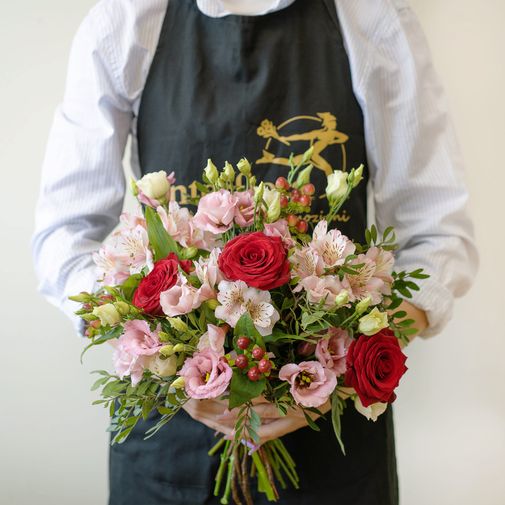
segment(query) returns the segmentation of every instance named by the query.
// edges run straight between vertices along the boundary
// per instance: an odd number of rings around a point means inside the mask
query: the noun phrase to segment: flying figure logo
[[[255,162],[259,164],[276,164],[289,166],[289,158],[278,156],[271,152],[272,141],[276,141],[286,146],[291,146],[291,142],[309,141],[309,145],[299,149],[300,154],[294,155],[294,164],[299,163],[305,151],[312,145],[313,153],[310,162],[317,168],[323,171],[326,175],[330,175],[336,168],[346,172],[347,157],[345,145],[350,136],[337,130],[337,118],[329,112],[321,112],[314,116],[302,115],[291,118],[276,126],[268,119],[263,120],[257,130],[257,134],[267,140],[262,157]],[[333,167],[325,157],[323,152],[331,145],[340,145],[342,156],[342,167]],[[309,129],[303,132],[285,135],[281,134],[287,126],[299,122],[303,124],[306,120],[319,122],[319,126],[313,129]]]

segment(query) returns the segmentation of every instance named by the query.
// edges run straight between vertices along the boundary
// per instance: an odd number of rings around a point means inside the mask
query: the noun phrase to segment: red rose
[[[142,279],[134,293],[132,301],[133,305],[143,310],[145,313],[153,315],[162,315],[163,313],[160,303],[160,293],[174,286],[177,281],[179,264],[184,271],[189,273],[192,263],[188,260],[181,261],[174,253],[170,253],[166,258],[155,262],[153,270],[144,278]]]
[[[285,284],[290,280],[290,265],[287,258],[287,252],[280,237],[270,237],[261,232],[253,232],[240,235],[226,244],[218,260],[219,267],[223,274],[230,280],[242,280],[249,286],[264,290],[270,290]]]
[[[396,398],[394,390],[398,385],[400,379],[407,370],[405,363],[407,358],[401,350],[398,340],[390,329],[385,329],[371,336],[360,335],[358,339],[353,341],[349,348],[346,360],[347,368],[345,379],[346,385],[355,389],[364,407],[377,402],[392,403]]]

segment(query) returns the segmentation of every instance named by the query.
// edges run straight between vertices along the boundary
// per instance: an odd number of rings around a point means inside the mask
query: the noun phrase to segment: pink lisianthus
[[[348,285],[345,280],[341,282],[338,276],[329,275],[329,276],[322,277],[312,276],[302,279],[294,290],[295,292],[299,291],[303,288],[307,293],[308,302],[317,304],[324,300],[324,308],[330,308],[336,305],[338,300],[338,296],[348,290]]]
[[[170,317],[173,317],[189,313],[200,306],[202,302],[199,298],[199,294],[197,288],[189,284],[185,276],[179,274],[178,282],[173,286],[160,294],[160,304],[164,313]]]
[[[235,210],[235,214],[234,218],[237,225],[241,227],[247,227],[251,226],[254,222],[254,208],[255,206],[252,191],[244,191],[242,192],[235,192],[234,195],[237,199]]]
[[[219,355],[224,355],[224,344],[228,326],[217,326],[209,323],[207,326],[207,331],[201,336],[197,346],[198,350],[202,351],[208,347]]]
[[[188,396],[194,399],[207,399],[216,398],[220,396],[225,392],[229,385],[232,377],[232,370],[226,361],[216,352],[209,348],[203,350],[194,354],[191,358],[187,358],[178,374],[185,379],[185,389]]]
[[[118,376],[122,379],[126,376],[130,376],[133,386],[139,383],[142,378],[145,366],[146,357],[133,355],[126,350],[124,345],[118,342],[115,346],[115,349],[113,355],[113,366]]]
[[[346,330],[339,328],[329,328],[327,336],[320,339],[316,346],[315,355],[319,362],[325,367],[333,370],[337,377],[346,372],[346,357],[348,348],[352,340]]]
[[[157,353],[162,346],[162,344],[159,338],[159,332],[161,329],[159,323],[155,331],[151,331],[147,321],[141,320],[130,320],[125,322],[124,327],[124,332],[118,340],[119,342],[129,354],[136,356],[151,356]]]
[[[194,217],[193,224],[202,230],[211,232],[215,234],[220,234],[225,232],[231,228],[235,216],[236,206],[238,201],[237,197],[232,195],[229,191],[222,189],[219,191],[207,194],[200,199],[197,212]]]
[[[337,379],[334,371],[323,367],[319,361],[306,361],[299,364],[288,364],[283,366],[279,372],[279,379],[286,381],[291,385],[290,392],[297,403],[306,407],[319,407],[325,403],[337,385]]]
[[[270,223],[265,223],[263,233],[268,236],[281,238],[286,248],[288,249],[294,246],[295,244],[290,233],[287,221],[283,219]]]

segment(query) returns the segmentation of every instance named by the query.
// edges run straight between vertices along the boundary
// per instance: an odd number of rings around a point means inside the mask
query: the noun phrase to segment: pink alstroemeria
[[[265,223],[263,233],[268,236],[276,237],[276,236],[281,238],[286,248],[288,249],[292,248],[295,244],[290,233],[287,221],[283,219],[270,223]]]
[[[98,252],[93,253],[92,258],[97,267],[98,276],[105,285],[115,286],[123,283],[130,275],[130,270],[125,258],[124,254],[120,253],[112,244],[106,244],[98,250]]]
[[[316,251],[323,262],[325,268],[332,268],[343,264],[347,256],[352,255],[355,251],[355,245],[344,235],[337,229],[326,230],[328,226],[326,221],[322,219],[316,226],[313,232],[313,237],[309,247]]]
[[[301,279],[294,291],[297,292],[303,288],[307,293],[308,302],[317,304],[324,300],[323,306],[327,308],[331,308],[335,306],[338,300],[337,297],[349,289],[349,287],[346,281],[340,281],[339,276],[330,275],[322,277],[312,276]]]

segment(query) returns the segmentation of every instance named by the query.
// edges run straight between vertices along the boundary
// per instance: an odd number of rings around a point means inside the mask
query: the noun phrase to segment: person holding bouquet
[[[136,178],[163,170],[175,172],[174,198],[186,205],[198,196],[197,179],[209,156],[219,165],[245,157],[255,162],[263,180],[283,185],[290,153],[301,155],[317,140],[312,183],[323,194],[328,172],[364,164],[363,180],[331,224],[353,240],[362,241],[371,205],[378,228],[395,225],[400,247],[395,261],[401,270],[423,267],[431,277],[422,283],[422,290],[402,306],[424,338],[438,334],[450,319],[453,300],[468,290],[476,270],[477,256],[467,208],[461,156],[447,112],[447,106],[416,18],[404,0],[264,0],[256,2],[215,0],[101,0],[80,26],[72,47],[65,96],[56,113],[45,159],[33,241],[34,258],[42,293],[73,319],[80,335],[85,329],[73,314],[76,305],[66,298],[72,293],[94,290],[96,274],[91,256],[119,222],[126,186],[122,163],[127,141],[131,138],[131,165]],[[295,410],[281,417],[273,405],[259,401],[256,408],[263,421],[259,431],[262,442],[281,437],[296,459],[303,479],[300,490],[284,493],[281,504],[395,505],[399,503],[392,412],[391,408],[374,422],[347,408],[342,419],[348,455],[342,455],[327,422],[319,422],[320,432],[311,431],[303,414]],[[113,446],[110,455],[110,505],[218,504],[212,493],[212,480],[217,463],[206,456],[215,431],[230,434],[236,420],[224,401],[191,399],[166,428],[147,441],[142,440],[147,426],[138,426],[123,444]],[[310,221],[313,225],[329,210],[326,199],[314,202]],[[293,223],[303,232],[308,223]],[[145,424],[157,422],[154,415]]]

